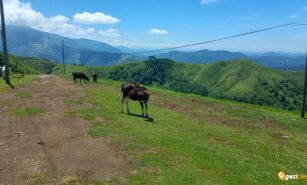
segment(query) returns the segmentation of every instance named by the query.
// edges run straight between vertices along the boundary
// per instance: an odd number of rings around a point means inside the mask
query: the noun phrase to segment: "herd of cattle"
[[[147,106],[150,94],[146,88],[142,85],[138,83],[125,83],[127,84],[122,84],[121,87],[120,93],[117,99],[118,100],[122,95],[121,104],[121,112],[123,113],[124,102],[125,100],[128,114],[130,114],[129,107],[129,101],[130,99],[134,101],[139,101],[142,109],[142,116],[144,116],[144,110],[145,112],[145,116],[148,117]],[[80,79],[80,85],[82,80],[86,83],[86,81],[89,81],[89,79],[84,72],[72,72],[74,82],[77,83],[77,79]],[[92,77],[94,82],[97,83],[98,75],[93,73]]]

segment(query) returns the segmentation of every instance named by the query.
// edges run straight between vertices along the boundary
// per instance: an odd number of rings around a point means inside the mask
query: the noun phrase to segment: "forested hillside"
[[[301,103],[303,83],[303,72],[280,71],[264,67],[248,60],[237,60],[220,62],[208,64],[193,64],[177,62],[167,59],[152,59],[142,62],[130,63],[107,67],[89,67],[75,66],[73,69],[86,72],[90,75],[97,72],[100,78],[107,78],[119,81],[136,82],[157,87],[174,90],[179,92],[190,93],[243,102],[259,105],[264,105],[287,110],[299,110]],[[55,71],[61,71],[60,66]]]
[[[147,61],[123,64],[114,66],[104,67],[87,67],[78,65],[68,66],[68,69],[76,71],[83,71],[89,75],[96,73],[102,78],[106,78],[118,81],[134,82],[138,82],[143,84],[172,90],[185,93],[199,94],[200,95],[232,100],[259,105],[264,105],[287,110],[299,110],[301,102],[303,83],[303,72],[279,71],[261,66],[249,60],[237,60],[220,62],[208,64],[193,64],[177,62],[167,59],[152,59]],[[16,73],[28,74],[33,73],[44,73],[49,74],[54,72],[58,73],[62,71],[62,66],[54,63],[47,60],[30,57],[18,57],[10,55],[11,70]]]
[[[9,55],[10,69],[13,73],[28,74],[34,74],[43,73],[48,74],[52,73],[53,69],[56,65],[57,64],[46,59],[39,59],[31,57],[22,57],[11,55]],[[2,53],[0,53],[0,66],[1,66],[5,65],[3,64]]]

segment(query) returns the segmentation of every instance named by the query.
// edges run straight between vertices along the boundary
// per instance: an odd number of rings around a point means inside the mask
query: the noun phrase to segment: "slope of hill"
[[[10,79],[12,87],[18,88],[26,86],[34,82],[34,79],[32,75],[44,73],[44,74],[48,74],[52,73],[54,68],[56,65],[55,63],[45,59],[40,59],[29,57],[20,57],[12,55],[9,55],[10,67]],[[0,79],[0,94],[4,92],[8,92],[11,88],[7,85],[6,85],[4,79],[3,81],[1,76]],[[0,66],[3,66],[2,53],[0,53]]]
[[[74,64],[95,65],[101,65],[101,66],[119,63],[126,61],[134,60],[135,56],[130,55],[115,54],[122,51],[118,49],[105,43],[95,41],[86,39],[72,39],[49,33],[36,30],[28,27],[20,26],[7,26],[7,36],[8,48],[9,52],[15,55],[24,56],[30,56],[40,58],[45,58],[50,60],[59,62],[62,61],[62,47],[61,43],[64,39],[65,49],[65,59],[66,63]]]
[[[172,60],[184,62],[199,63],[207,63],[220,61],[236,59],[248,58],[247,56],[241,53],[237,52],[231,52],[223,50],[213,51],[208,50],[203,50],[190,52],[176,51],[171,51],[167,53],[160,54],[161,59],[162,58],[168,58]]]
[[[22,57],[11,55],[9,55],[10,69],[13,73],[28,74],[36,74],[43,73],[48,74],[52,73],[53,69],[56,65],[55,63],[50,61],[46,59],[39,59],[31,57]],[[3,66],[2,59],[2,53],[0,53],[0,66]]]
[[[299,110],[302,95],[303,81],[303,73],[299,72],[279,71],[264,67],[248,60],[237,60],[213,63],[209,64],[197,64],[181,63],[166,59],[155,59],[142,62],[132,63],[102,68],[82,68],[83,71],[87,71],[89,74],[94,73],[98,73],[100,77],[121,81],[132,81],[141,83],[146,85],[150,85],[173,90],[180,92],[198,94],[206,96],[210,96],[260,105],[265,105],[290,110]],[[60,70],[58,67],[56,70]]]

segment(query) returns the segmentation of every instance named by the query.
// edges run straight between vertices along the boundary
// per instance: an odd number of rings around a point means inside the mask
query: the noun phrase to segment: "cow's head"
[[[85,77],[88,82],[89,80],[89,78],[87,76]]]
[[[139,90],[137,93],[140,98],[141,101],[148,102],[150,94],[147,90]]]

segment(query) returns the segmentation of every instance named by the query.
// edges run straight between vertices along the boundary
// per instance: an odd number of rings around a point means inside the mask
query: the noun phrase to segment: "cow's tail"
[[[121,91],[117,98],[118,101],[121,96],[122,94],[123,96],[123,88],[124,84],[122,84],[121,87]]]

